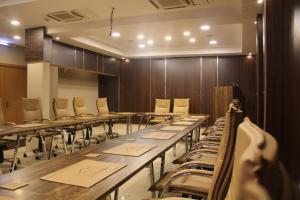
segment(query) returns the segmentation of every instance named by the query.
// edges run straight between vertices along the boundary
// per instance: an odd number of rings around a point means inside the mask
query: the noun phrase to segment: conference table
[[[54,159],[45,161],[41,161],[28,167],[13,172],[0,177],[0,185],[17,182],[22,182],[29,185],[13,191],[5,189],[0,189],[0,198],[17,199],[41,199],[45,200],[49,199],[100,199],[104,198],[115,191],[115,199],[117,199],[117,192],[119,187],[136,174],[146,167],[150,167],[151,183],[155,180],[154,176],[153,161],[158,158],[162,158],[160,170],[160,175],[164,174],[164,164],[165,152],[171,148],[179,141],[184,138],[186,138],[186,145],[188,145],[187,139],[189,134],[192,134],[194,129],[196,129],[202,125],[210,117],[207,115],[203,115],[198,120],[187,126],[184,130],[176,131],[176,135],[167,140],[145,139],[144,136],[154,131],[159,131],[166,126],[171,126],[173,122],[179,120],[170,120],[133,133],[129,135],[122,136],[116,139],[107,141],[97,145],[91,146],[74,153],[58,157]],[[79,162],[87,159],[86,155],[91,153],[100,155],[99,157],[91,158],[87,158],[92,160],[99,161],[125,164],[126,166],[123,168],[97,183],[89,188],[75,186],[42,180],[41,177]],[[156,147],[137,157],[104,153],[104,151],[125,143],[152,144]]]

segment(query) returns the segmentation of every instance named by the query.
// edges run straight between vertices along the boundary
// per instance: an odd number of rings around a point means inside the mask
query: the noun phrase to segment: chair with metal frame
[[[165,114],[170,112],[170,99],[156,99],[155,104],[154,113],[158,115],[161,114]],[[154,116],[153,118],[151,114],[147,119],[146,126],[147,128],[148,124],[154,124],[161,123],[167,120],[168,120],[168,116]]]

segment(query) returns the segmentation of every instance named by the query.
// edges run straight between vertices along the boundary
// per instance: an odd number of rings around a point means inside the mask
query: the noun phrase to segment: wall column
[[[37,62],[33,63],[28,63],[27,66],[27,94],[28,98],[39,98],[41,99],[41,103],[43,114],[43,118],[48,119],[53,119],[52,106],[52,99],[57,96],[57,88],[58,72],[57,68],[52,67],[51,68],[49,63],[47,62]]]

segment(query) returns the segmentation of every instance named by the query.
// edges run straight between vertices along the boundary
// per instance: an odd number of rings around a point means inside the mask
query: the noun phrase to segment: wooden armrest
[[[194,166],[197,167],[205,167],[214,168],[214,163],[212,163],[205,161],[189,161],[191,162],[187,162],[180,165],[177,169],[177,171],[180,171],[187,168],[194,167]]]
[[[5,125],[11,125],[12,126],[17,124],[13,122],[12,122],[6,122]]]

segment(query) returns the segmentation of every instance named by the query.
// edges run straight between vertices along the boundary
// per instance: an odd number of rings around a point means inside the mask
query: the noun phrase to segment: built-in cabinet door
[[[27,96],[27,72],[26,68],[1,66],[0,64],[0,96],[3,100],[4,113],[6,121],[18,123],[20,123],[23,121],[22,110],[22,103],[21,98]]]

